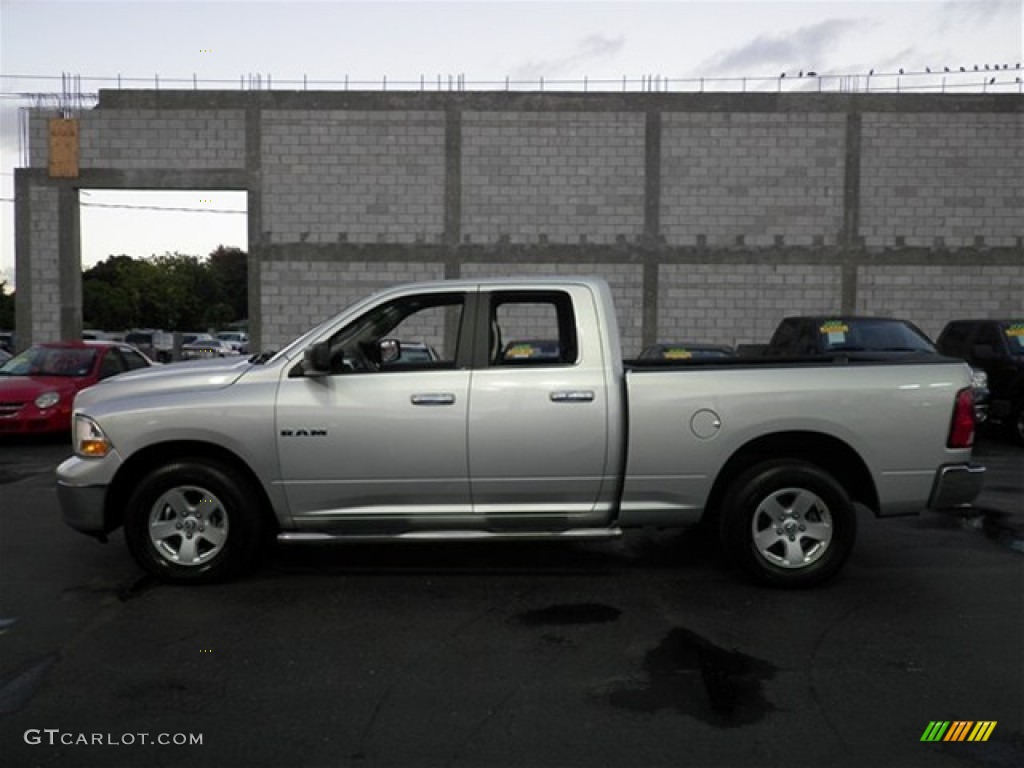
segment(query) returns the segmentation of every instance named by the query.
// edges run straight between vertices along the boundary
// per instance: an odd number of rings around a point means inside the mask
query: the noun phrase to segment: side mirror
[[[325,341],[321,341],[314,344],[304,350],[303,376],[327,376],[330,372],[330,364],[331,354],[329,342]]]
[[[401,344],[399,340],[392,338],[385,338],[378,341],[378,356],[382,365],[396,362],[401,356]]]
[[[974,345],[973,350],[972,350],[974,358],[980,361],[992,361],[996,359],[995,351],[992,346],[985,344]]]

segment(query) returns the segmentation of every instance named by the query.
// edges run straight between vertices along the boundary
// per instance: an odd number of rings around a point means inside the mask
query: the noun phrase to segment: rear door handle
[[[568,391],[554,391],[550,393],[550,400],[557,403],[590,402],[595,399],[595,393],[590,390],[570,390]]]
[[[455,395],[450,393],[425,393],[421,394],[414,394],[410,397],[412,405],[423,406],[430,406],[453,405],[456,400]]]

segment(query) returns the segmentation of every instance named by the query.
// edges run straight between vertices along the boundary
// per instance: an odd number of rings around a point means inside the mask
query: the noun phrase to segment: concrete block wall
[[[266,110],[261,114],[262,228],[272,243],[395,243],[436,242],[444,230],[445,151],[445,120],[443,112],[425,111]]]
[[[462,116],[462,236],[472,243],[494,243],[505,237],[511,243],[538,243],[543,236],[548,242],[610,244],[620,237],[634,238],[643,232],[644,212],[645,115],[625,113],[543,112],[464,112]]]
[[[844,165],[846,120],[843,113],[784,112],[780,113],[706,112],[679,113],[667,112],[662,117],[661,207],[660,218],[662,234],[669,245],[694,246],[702,235],[708,246],[773,246],[779,236],[787,246],[835,245],[843,224]]]
[[[59,236],[58,189],[34,186],[29,192],[32,217],[30,228],[31,248],[28,286],[33,305],[54,308],[54,311],[33,313],[31,317],[31,332],[34,339],[57,340],[63,338],[60,325],[60,312],[55,310],[61,306]]]
[[[859,268],[857,279],[859,287],[857,311],[864,314],[903,317],[913,322],[935,339],[947,322],[959,318],[984,317],[1002,317],[1019,318],[1024,315],[1024,259],[1016,265],[989,266],[969,264],[957,265],[874,265]]]
[[[768,264],[673,264],[660,266],[658,283],[659,341],[700,342],[724,344],[766,343],[783,316],[835,312],[841,303],[841,269],[834,265]]]
[[[245,168],[245,124],[244,111],[236,109],[163,109],[146,108],[111,111],[91,110],[79,114],[80,168],[116,168],[126,170],[147,170],[172,169],[183,170]],[[47,166],[48,120],[50,116],[36,113],[30,121],[32,166]]]
[[[52,337],[54,322],[65,336],[80,327],[80,283],[76,292],[78,188],[245,189],[249,194],[250,318],[255,347],[275,347],[371,290],[414,279],[532,275],[599,275],[611,282],[622,325],[623,350],[630,356],[656,340],[762,342],[782,314],[800,312],[878,312],[915,315],[933,330],[943,314],[1024,314],[1019,278],[1024,262],[1024,98],[1013,95],[469,93],[107,91],[97,108],[80,113],[82,170],[78,180],[48,177],[47,119],[57,113],[39,109],[30,118],[30,168],[16,172],[17,273],[30,276],[30,290],[19,292],[18,326],[30,326],[21,339]]]
[[[891,113],[865,113],[862,131],[861,234],[867,247],[919,246],[943,248],[973,246],[978,238],[988,247],[1020,247],[1024,229],[1024,122],[1020,113],[907,114]]]

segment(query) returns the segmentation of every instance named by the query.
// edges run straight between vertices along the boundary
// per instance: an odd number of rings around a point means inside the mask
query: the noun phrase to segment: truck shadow
[[[722,568],[725,563],[717,538],[700,527],[679,531],[647,531],[628,532],[620,540],[599,542],[514,542],[434,543],[414,542],[376,543],[278,544],[260,573],[297,574],[331,577],[346,573],[398,574],[416,572],[457,573],[509,573],[552,574],[593,573],[635,570],[677,569],[683,565],[693,568]]]

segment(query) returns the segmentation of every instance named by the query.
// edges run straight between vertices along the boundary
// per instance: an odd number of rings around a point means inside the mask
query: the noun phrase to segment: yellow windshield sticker
[[[1017,323],[1009,326],[1006,330],[1006,335],[1009,337],[1024,337],[1024,323]]]
[[[533,346],[528,344],[512,346],[506,353],[506,359],[516,359],[529,358],[533,356],[534,350]]]
[[[849,330],[848,325],[840,321],[826,321],[819,329],[821,334],[843,334],[848,333]]]
[[[691,359],[693,355],[690,351],[684,348],[669,348],[665,350],[664,359],[669,360],[674,360]]]

